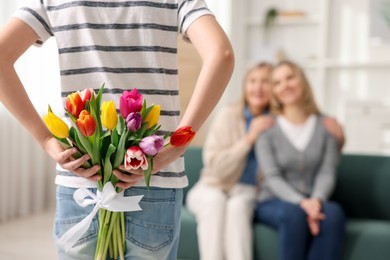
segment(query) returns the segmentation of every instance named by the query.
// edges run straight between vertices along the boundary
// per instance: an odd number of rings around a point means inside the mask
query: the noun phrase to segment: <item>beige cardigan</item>
[[[201,173],[200,182],[218,187],[224,190],[228,190],[235,184],[236,184],[243,172],[246,164],[248,154],[252,148],[250,144],[248,144],[245,138],[245,120],[243,114],[243,104],[236,104],[221,109],[215,118],[208,132],[204,147],[203,148],[203,157],[204,167]]]

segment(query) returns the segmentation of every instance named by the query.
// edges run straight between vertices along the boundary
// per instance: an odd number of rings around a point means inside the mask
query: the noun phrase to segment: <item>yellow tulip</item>
[[[52,112],[50,110],[46,116],[44,116],[44,121],[51,133],[58,138],[67,138],[69,135],[69,126]]]
[[[102,122],[103,126],[109,130],[111,130],[117,125],[118,119],[118,118],[114,102],[112,101],[104,101],[102,105]]]
[[[160,105],[155,105],[146,118],[145,121],[146,122],[148,123],[148,129],[154,126],[158,123],[160,115]]]

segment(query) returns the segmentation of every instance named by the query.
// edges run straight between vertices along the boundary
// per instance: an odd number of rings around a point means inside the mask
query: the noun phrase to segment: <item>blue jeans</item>
[[[255,211],[255,220],[259,222],[270,226],[278,230],[278,252],[280,260],[336,260],[341,258],[343,241],[345,230],[345,217],[342,209],[336,202],[327,202],[323,203],[322,211],[325,215],[326,219],[320,222],[320,233],[316,236],[311,236],[307,222],[307,215],[299,205],[277,199],[273,199],[259,203],[258,204]]]
[[[126,223],[126,260],[134,259],[139,260],[153,259],[170,260],[176,260],[178,246],[180,226],[180,215],[183,196],[182,189],[166,189],[150,187],[150,192],[143,187],[133,187],[125,191],[125,196],[145,195],[140,203],[142,211],[132,212],[125,213]],[[57,241],[67,230],[80,221],[92,211],[93,206],[89,206],[85,208],[80,207],[73,199],[73,194],[76,189],[61,186],[57,186],[57,205],[54,229],[54,236]],[[93,259],[95,252],[99,225],[97,215],[88,230],[72,249],[66,253],[57,243],[58,260],[76,260]],[[96,188],[91,190],[96,192]]]

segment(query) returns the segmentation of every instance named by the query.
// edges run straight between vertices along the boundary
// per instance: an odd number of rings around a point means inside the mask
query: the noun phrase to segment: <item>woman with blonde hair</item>
[[[197,225],[197,232],[201,260],[221,260],[225,259],[240,260],[252,259],[252,232],[253,214],[256,201],[257,187],[257,164],[253,149],[253,146],[259,135],[271,126],[274,121],[268,116],[269,106],[270,77],[272,66],[266,63],[260,63],[249,69],[244,79],[243,89],[244,97],[242,101],[236,104],[227,106],[220,110],[213,121],[208,133],[203,150],[203,157],[204,165],[199,182],[190,190],[187,199],[187,204],[191,212],[196,215]]]
[[[243,98],[238,103],[224,107],[218,112],[211,125],[203,149],[203,159],[204,165],[199,182],[189,191],[187,198],[187,204],[190,211],[195,215],[197,222],[197,232],[201,260],[244,260],[253,259],[252,240],[252,233],[253,215],[256,203],[259,169],[262,162],[255,156],[254,145],[256,141],[262,133],[272,126],[274,120],[269,116],[270,98],[270,78],[272,70],[272,64],[262,62],[255,65],[249,69],[244,77],[243,86]],[[334,119],[328,118],[322,124],[329,126],[330,132],[339,139],[341,144],[343,141],[343,132],[339,124]]]
[[[310,85],[302,69],[294,63],[287,61],[283,61],[276,66],[272,73],[271,102],[271,109],[275,122],[273,126],[261,135],[255,146],[255,151],[258,159],[261,159],[261,168],[264,176],[259,193],[259,201],[255,213],[255,219],[278,230],[279,234],[278,254],[280,260],[315,260],[336,260],[341,258],[345,219],[342,208],[336,203],[328,200],[335,185],[336,175],[336,170],[339,154],[339,150],[336,139],[327,132],[322,121],[322,116],[315,102]]]

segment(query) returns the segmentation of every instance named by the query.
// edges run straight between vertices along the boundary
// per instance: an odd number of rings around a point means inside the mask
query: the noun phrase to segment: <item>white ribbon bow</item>
[[[140,200],[142,199],[143,195],[136,196],[124,197],[124,192],[118,193],[116,192],[114,187],[111,182],[107,182],[103,188],[102,192],[97,191],[96,195],[86,188],[80,188],[76,190],[73,196],[79,206],[84,207],[95,204],[95,206],[90,214],[63,234],[58,243],[63,246],[66,252],[75,245],[82,235],[86,233],[95,216],[100,208],[101,208],[115,212],[124,212],[139,211],[143,209],[139,205]]]

